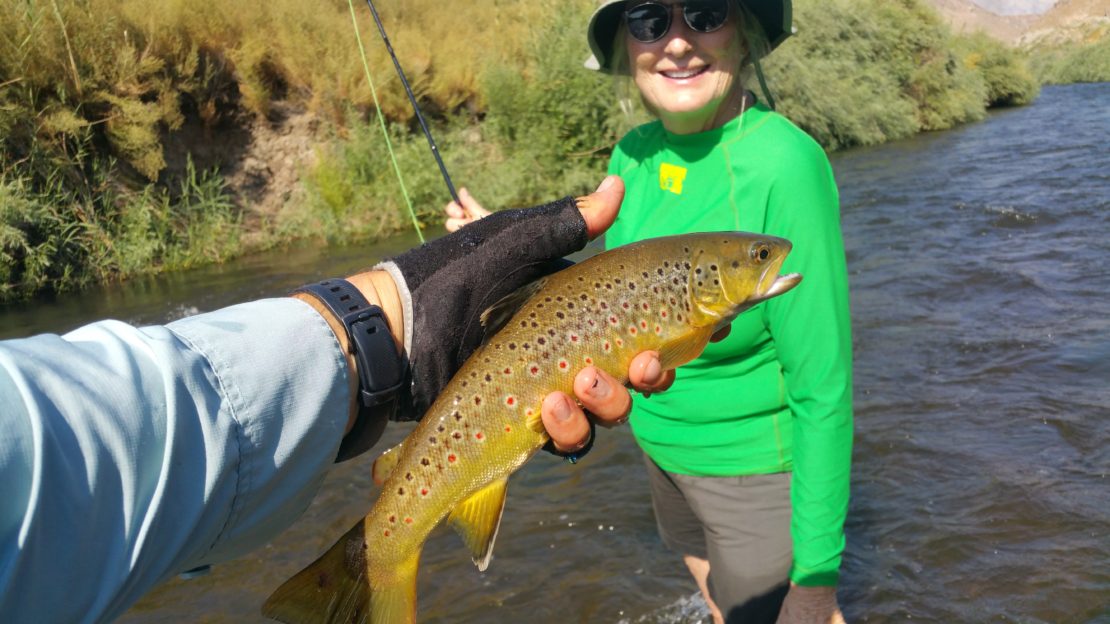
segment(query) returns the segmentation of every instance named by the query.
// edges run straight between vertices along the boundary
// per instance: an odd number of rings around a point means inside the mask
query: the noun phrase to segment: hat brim
[[[588,42],[593,55],[584,63],[585,67],[612,74],[613,45],[617,30],[621,21],[625,4],[625,0],[608,0],[592,14],[588,27]],[[793,33],[791,0],[739,0],[759,23],[767,39],[769,52],[775,49]]]

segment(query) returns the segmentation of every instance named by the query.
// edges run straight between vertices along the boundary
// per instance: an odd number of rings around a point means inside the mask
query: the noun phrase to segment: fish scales
[[[572,394],[575,373],[590,364],[603,369],[623,383],[634,355],[647,350],[659,350],[665,369],[673,368],[698,355],[711,335],[747,307],[792,288],[801,276],[777,276],[791,244],[779,238],[734,232],[677,236],[644,241],[603,253],[544,279],[500,330],[465,362],[391,460],[392,468],[369,515],[345,537],[343,567],[357,582],[369,585],[371,614],[358,604],[366,599],[339,600],[349,608],[319,619],[302,619],[273,608],[266,614],[288,622],[361,620],[372,614],[371,622],[415,621],[415,587],[409,604],[408,589],[380,598],[401,585],[415,585],[416,560],[427,536],[450,512],[491,485],[501,483],[548,441],[539,415],[544,397],[555,390]],[[504,496],[503,488],[488,505],[475,507],[478,518],[495,514],[472,538],[475,561],[483,570],[495,538]],[[267,607],[283,592],[279,588]]]

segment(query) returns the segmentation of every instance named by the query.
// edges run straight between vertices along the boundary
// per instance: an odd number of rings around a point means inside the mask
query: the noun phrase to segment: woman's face
[[[634,81],[647,105],[669,131],[678,134],[696,133],[721,126],[737,114],[741,90],[737,84],[743,52],[734,11],[722,27],[710,33],[700,33],[689,28],[682,16],[681,4],[663,0],[672,7],[671,28],[659,41],[643,43],[626,34],[625,39]]]

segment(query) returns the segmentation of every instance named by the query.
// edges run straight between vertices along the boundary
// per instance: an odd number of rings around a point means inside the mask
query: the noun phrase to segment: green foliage
[[[965,66],[981,75],[986,88],[986,98],[988,106],[1012,106],[1028,104],[1039,94],[1039,85],[1023,55],[1015,49],[999,45],[997,41],[981,33],[970,36],[959,37],[955,41],[955,51],[960,55]]]
[[[148,187],[142,192],[128,192],[112,182],[112,170],[93,168],[87,188],[76,190],[56,179],[43,184],[9,172],[0,177],[0,301],[23,297],[42,290],[65,291],[87,284],[166,270],[173,270],[224,260],[242,251],[240,219],[218,176],[210,173],[198,173],[191,164],[176,194]]]
[[[1093,29],[1083,41],[1064,44],[1055,47],[1037,46],[1028,51],[1034,73],[1039,81],[1045,84],[1063,84],[1079,82],[1101,82],[1110,81],[1110,26],[1105,26],[1101,29]]]

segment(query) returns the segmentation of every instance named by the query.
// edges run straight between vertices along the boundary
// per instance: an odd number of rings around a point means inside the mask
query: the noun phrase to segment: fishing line
[[[426,242],[420,228],[394,152],[372,78],[370,72],[367,58],[359,30],[356,16],[352,0],[347,0],[366,78],[368,82],[376,109],[379,122],[391,161],[397,178],[415,230],[421,243]],[[371,5],[376,21],[378,15]],[[450,187],[453,197],[455,188]]]

